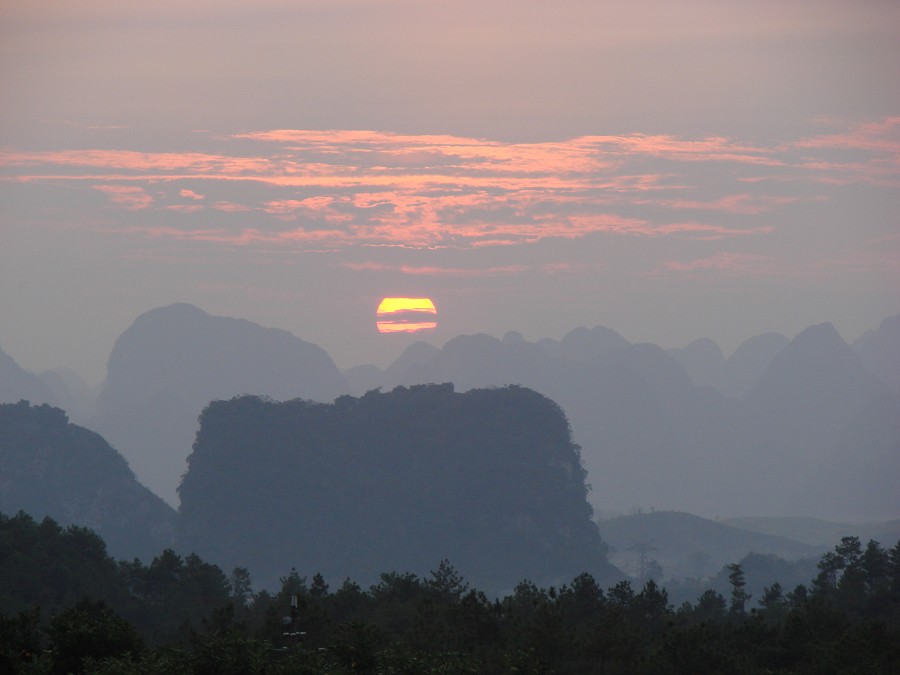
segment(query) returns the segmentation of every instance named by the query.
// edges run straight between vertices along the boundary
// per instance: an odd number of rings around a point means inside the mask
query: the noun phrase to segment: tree
[[[468,589],[468,584],[446,558],[439,563],[438,569],[430,572],[431,578],[424,580],[424,586],[435,594],[440,601],[447,603],[456,603]]]
[[[730,612],[735,615],[741,615],[745,614],[745,606],[751,595],[745,592],[746,582],[744,572],[741,563],[731,563],[726,566],[729,572],[729,582],[732,588],[730,608]]]
[[[84,673],[84,661],[88,658],[120,657],[129,654],[138,654],[143,648],[143,641],[133,626],[116,614],[102,602],[83,600],[71,608],[52,618],[46,631],[49,637],[49,644],[54,663],[52,673],[61,675]]]
[[[252,581],[251,574],[247,568],[241,567],[235,567],[232,572],[229,582],[231,589],[231,596],[236,605],[240,607],[245,607],[253,600]]]

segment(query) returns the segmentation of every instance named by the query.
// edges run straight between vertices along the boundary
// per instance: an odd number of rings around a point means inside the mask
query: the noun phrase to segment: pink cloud
[[[751,254],[742,254],[726,252],[720,252],[709,257],[691,260],[686,262],[674,261],[669,261],[664,264],[665,271],[680,273],[712,272],[745,275],[764,275],[768,276],[779,271],[780,267],[777,260],[770,256]]]
[[[248,206],[227,201],[217,201],[213,206],[214,209],[220,211],[230,213],[234,213],[247,212],[252,210],[252,208]]]
[[[498,266],[483,268],[453,268],[434,266],[389,265],[372,262],[357,263],[349,262],[344,263],[344,267],[357,271],[394,272],[417,276],[465,277],[505,276],[519,274],[525,272],[529,268],[519,265]]]
[[[797,197],[789,197],[765,195],[753,195],[746,193],[723,196],[718,199],[710,201],[701,201],[685,199],[662,199],[654,202],[668,208],[719,211],[736,214],[758,214],[770,211],[778,207],[798,201]]]
[[[695,259],[688,261],[668,261],[654,274],[673,273],[681,275],[705,275],[752,276],[777,278],[792,277],[811,279],[837,275],[856,274],[867,275],[877,273],[900,274],[900,258],[890,252],[879,251],[859,252],[841,256],[820,258],[809,260],[783,260],[772,256],[726,252],[720,252],[708,257]]]
[[[103,192],[110,200],[114,204],[130,210],[141,210],[149,208],[153,204],[153,199],[142,187],[119,185],[93,185],[94,189]]]
[[[86,150],[34,152],[0,149],[3,181],[86,184],[105,193],[113,204],[129,210],[167,209],[173,220],[153,236],[201,236],[235,245],[274,244],[298,247],[392,246],[434,249],[523,245],[547,239],[576,239],[599,234],[708,240],[773,233],[777,213],[800,198],[783,194],[785,181],[801,181],[813,187],[803,192],[804,202],[828,198],[834,187],[864,182],[876,186],[900,185],[895,146],[900,117],[777,146],[766,147],[717,136],[689,139],[666,135],[586,136],[544,143],[514,143],[441,135],[407,135],[370,131],[269,130],[216,139],[222,152],[151,153],[130,151]],[[247,213],[252,222],[207,229],[198,235],[195,218],[182,224],[176,215],[197,211],[208,194],[235,196],[209,203],[210,212]],[[161,183],[188,203],[164,205],[152,198]],[[704,223],[683,215],[689,210],[705,212]],[[752,219],[766,213],[765,224]],[[232,155],[228,143],[239,141]]]
[[[854,125],[850,129],[831,134],[827,134],[805,138],[794,142],[792,146],[797,148],[862,150],[891,155],[895,165],[900,161],[900,116],[895,116],[876,121]]]
[[[201,205],[197,204],[172,204],[164,207],[167,210],[179,212],[184,213],[192,213],[201,211],[205,208]]]

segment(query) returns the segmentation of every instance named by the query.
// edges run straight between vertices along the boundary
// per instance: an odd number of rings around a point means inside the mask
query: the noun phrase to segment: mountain
[[[713,341],[707,338],[702,338],[692,342],[683,348],[671,349],[666,351],[689,375],[694,383],[699,386],[716,386],[721,372],[725,368],[726,361],[719,346]]]
[[[52,403],[55,399],[54,393],[50,386],[38,376],[25,370],[10,356],[0,349],[0,403],[14,403],[22,399],[42,403]]]
[[[0,512],[10,514],[23,510],[38,519],[48,516],[64,525],[73,524],[93,529],[105,539],[111,553],[118,557],[148,559],[173,543],[175,513],[171,508],[136,480],[126,461],[98,434],[70,423],[62,410],[45,405],[36,406],[23,402],[0,405]]]
[[[51,404],[66,411],[70,418],[77,423],[82,423],[93,415],[96,402],[96,391],[90,387],[78,374],[68,368],[57,368],[40,373],[39,377],[47,386],[52,394]]]
[[[579,355],[578,359],[559,356],[562,350],[514,339],[499,340],[489,335],[458,336],[447,342],[441,350],[426,349],[415,359],[403,356],[386,370],[394,375],[386,386],[452,382],[460,389],[516,384],[533,389],[559,403],[569,418],[593,487],[591,497],[597,509],[625,509],[642,505],[673,506],[683,510],[706,509],[727,494],[715,476],[731,459],[730,450],[722,448],[722,439],[735,422],[735,403],[710,388],[696,387],[679,364],[655,344],[630,344],[610,337],[611,330],[583,330],[569,334],[582,337],[572,343],[586,345],[591,334],[599,337],[593,348],[567,352]]]
[[[424,343],[408,350],[382,373],[366,371],[366,387],[453,382],[458,390],[515,384],[531,388],[559,403],[570,421],[593,489],[590,497],[597,512],[624,511],[638,507],[685,511],[711,516],[753,513],[760,515],[815,514],[836,518],[896,518],[898,506],[887,486],[900,476],[897,466],[900,461],[897,397],[864,368],[860,359],[828,323],[806,329],[792,339],[771,332],[748,339],[726,360],[712,340],[698,340],[682,350],[665,351],[652,344],[631,344],[609,328],[575,329],[562,339],[529,343],[516,333],[499,340],[489,335],[457,336],[438,349]]]
[[[805,496],[815,498],[808,501],[809,507],[800,512],[815,513],[826,517],[862,520],[897,518],[900,513],[900,501],[897,494],[897,487],[900,483],[900,395],[884,394],[865,407],[838,434],[830,452],[824,453],[816,465],[810,468],[810,479],[814,488],[805,492]]]
[[[637,577],[642,547],[647,560],[655,560],[661,565],[665,578],[704,577],[714,575],[724,565],[738,561],[750,553],[768,554],[791,560],[819,555],[829,548],[829,544],[814,545],[771,534],[765,534],[734,526],[727,521],[713,521],[687,513],[668,511],[653,511],[597,521],[602,538],[612,547],[610,559],[619,567]]]
[[[40,404],[47,404],[64,409],[76,421],[81,422],[88,418],[93,410],[95,394],[87,384],[73,371],[63,368],[48,370],[38,375],[25,370],[10,356],[0,349],[0,403],[14,403],[24,400]]]
[[[617,332],[604,326],[598,325],[591,329],[581,327],[573,329],[562,338],[554,355],[562,358],[585,362],[593,362],[610,353],[627,347],[631,344]]]
[[[778,354],[791,342],[786,336],[776,333],[765,333],[750,338],[743,342],[724,363],[712,382],[713,386],[726,395],[742,399],[765,373]]]
[[[746,454],[755,460],[757,475],[769,475],[766,487],[770,504],[780,508],[765,515],[787,514],[814,515],[829,518],[857,518],[865,515],[860,508],[870,490],[866,483],[852,478],[860,475],[863,437],[870,437],[874,454],[889,453],[882,466],[894,480],[900,480],[897,469],[900,462],[900,434],[891,429],[892,410],[900,403],[885,385],[863,367],[859,358],[829,323],[809,327],[796,336],[779,354],[745,398]],[[892,515],[880,509],[871,517],[884,517]],[[869,412],[868,422],[858,422]]]
[[[750,531],[783,537],[818,546],[828,546],[840,541],[844,536],[858,536],[863,543],[873,539],[888,547],[900,540],[900,520],[862,523],[846,523],[807,517],[740,517],[727,519],[722,522],[728,525]]]
[[[587,570],[603,584],[620,576],[608,562],[586,498],[585,475],[564,414],[554,402],[530,390],[514,387],[456,393],[452,385],[397,387],[389,393],[372,391],[359,398],[344,395],[330,405],[300,400],[277,403],[253,397],[213,402],[206,408],[187,472],[180,487],[179,546],[194,551],[226,568],[246,566],[265,587],[294,566],[304,574],[322,573],[327,579],[372,582],[376,573],[388,570],[424,573],[446,557],[475,586],[496,590],[509,589],[523,579],[557,584]]]
[[[209,401],[247,394],[260,394],[279,399],[305,398],[329,402],[349,389],[347,383],[325,350],[282,330],[266,328],[245,320],[212,316],[189,304],[176,304],[145,312],[119,337],[109,358],[107,379],[97,401],[97,415],[86,424],[104,435],[125,454],[139,478],[170,503],[176,504],[176,489],[196,433],[198,416]]]
[[[900,313],[883,320],[878,329],[869,330],[852,344],[853,350],[859,357],[864,367],[892,388],[894,392],[900,394]]]

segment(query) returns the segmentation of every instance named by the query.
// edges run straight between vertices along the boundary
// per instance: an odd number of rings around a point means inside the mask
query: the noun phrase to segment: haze
[[[343,1],[339,2],[152,2],[3,3],[0,18],[0,166],[0,346],[34,372],[64,365],[99,383],[115,338],[144,310],[178,301],[285,329],[325,347],[342,368],[369,361],[385,367],[406,346],[376,333],[374,312],[382,296],[431,297],[441,310],[440,326],[430,339],[437,346],[459,333],[521,331],[528,339],[557,338],[578,325],[612,325],[629,339],[679,347],[702,335],[716,340],[727,353],[755,333],[772,330],[791,336],[814,322],[831,321],[849,341],[897,310],[900,91],[896,85],[900,8],[891,2],[636,3]]]

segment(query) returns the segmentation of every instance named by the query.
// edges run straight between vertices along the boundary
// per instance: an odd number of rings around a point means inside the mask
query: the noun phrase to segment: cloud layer
[[[821,133],[765,147],[722,137],[693,139],[660,135],[594,136],[544,143],[514,143],[450,136],[415,136],[372,131],[272,130],[221,137],[197,132],[195,146],[176,153],[84,148],[41,152],[6,147],[0,154],[4,182],[100,193],[106,199],[104,232],[125,236],[229,246],[314,252],[390,248],[431,250],[526,246],[546,240],[583,240],[603,235],[724,242],[722,250],[705,258],[667,261],[655,271],[720,270],[765,271],[779,252],[733,252],[729,240],[772,238],[798,224],[789,218],[835,199],[838,190],[884,193],[900,190],[900,117],[872,123],[825,129]],[[397,264],[357,258],[346,263],[351,269],[387,269],[413,275],[444,273],[451,276],[515,273],[523,265],[491,265],[477,269]],[[875,228],[888,237],[897,221],[877,223]],[[220,149],[215,154],[200,149],[213,143]],[[805,236],[828,234],[811,228]]]

